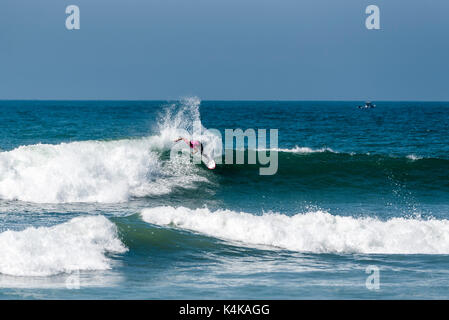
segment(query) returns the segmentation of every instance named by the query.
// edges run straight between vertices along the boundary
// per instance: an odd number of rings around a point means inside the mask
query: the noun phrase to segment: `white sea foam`
[[[180,163],[175,160],[163,164],[156,152],[151,151],[153,139],[148,139],[111,141],[107,142],[95,141],[64,143],[57,145],[40,144],[20,147],[11,151],[0,153],[0,198],[11,200],[18,200],[41,203],[90,202],[123,202],[136,195],[136,197],[170,192],[173,186],[181,185],[187,188],[192,181],[203,179],[194,174],[195,170],[188,170],[189,162]]]
[[[160,122],[160,132],[154,136],[138,139],[128,139],[113,141],[87,141],[56,144],[58,145],[42,144],[23,146],[7,152],[0,152],[0,198],[10,200],[18,200],[41,203],[96,202],[114,203],[127,201],[132,197],[141,197],[150,195],[170,193],[174,187],[179,186],[186,188],[193,187],[195,181],[207,181],[207,179],[197,174],[198,170],[191,162],[180,155],[168,160],[161,160],[161,151],[170,149],[180,129],[188,129],[188,125],[199,116],[199,101],[186,101],[173,115],[169,111]]]
[[[407,155],[406,158],[410,160],[415,161],[423,159],[424,158],[413,154],[409,154],[411,155]]]
[[[15,276],[46,276],[85,270],[104,270],[110,268],[110,259],[106,257],[105,253],[123,253],[127,250],[118,237],[115,225],[103,216],[93,216],[89,217],[78,217],[62,224],[50,227],[28,228],[22,231],[6,231],[0,234],[0,273]]]
[[[449,220],[429,220],[398,218],[383,221],[373,218],[360,218],[336,216],[320,211],[290,216],[279,214],[266,214],[258,216],[247,213],[227,210],[220,210],[213,212],[205,208],[193,210],[182,207],[177,208],[169,207],[158,207],[142,210],[142,219],[149,223],[164,226],[174,226],[180,228],[202,233],[206,235],[232,241],[237,241],[244,245],[253,246],[262,245],[302,252],[325,253],[362,253],[407,254],[449,254]]]
[[[296,146],[293,148],[289,148],[291,149],[285,148],[281,148],[273,150],[276,151],[281,152],[300,153],[306,154],[311,153],[322,153],[324,152],[339,153],[330,148],[325,148],[313,149],[308,147],[304,147]]]

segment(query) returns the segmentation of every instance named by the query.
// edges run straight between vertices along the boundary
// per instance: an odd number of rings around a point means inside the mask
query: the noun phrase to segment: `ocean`
[[[375,109],[359,109],[360,101],[202,101],[196,97],[176,101],[0,101],[0,299],[449,299],[449,102],[375,102]],[[278,129],[277,146],[252,150],[247,142],[232,151],[276,156],[278,170],[272,175],[260,175],[261,163],[230,164],[224,161],[224,155],[214,154],[217,164],[216,170],[209,170],[202,164],[193,162],[187,153],[170,153],[181,131],[192,133],[194,122],[208,129],[215,129],[225,135],[225,129],[260,130]],[[220,141],[208,135],[202,142],[220,148]]]

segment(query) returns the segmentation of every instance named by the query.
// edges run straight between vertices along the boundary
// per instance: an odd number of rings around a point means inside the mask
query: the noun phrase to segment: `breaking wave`
[[[50,227],[30,227],[22,231],[6,231],[0,234],[0,274],[16,276],[47,276],[84,270],[104,270],[110,268],[111,262],[106,253],[122,253],[128,251],[118,237],[116,226],[106,218],[102,216],[94,216],[92,217],[77,217],[65,223]]]
[[[176,208],[168,206],[144,209],[141,214],[145,222],[161,226],[171,226],[201,233],[209,236],[231,241],[235,241],[244,246],[268,246],[295,251],[317,253],[356,253],[379,254],[449,254],[449,220],[426,220],[407,218],[395,218],[384,221],[374,218],[360,218],[340,216],[335,216],[323,211],[312,212],[290,216],[277,213],[265,214],[258,216],[243,212],[238,212],[227,210],[219,210],[212,212],[208,208],[194,210],[183,207]]]
[[[86,141],[56,144],[39,144],[24,146],[5,152],[0,152],[0,198],[8,200],[18,200],[39,203],[96,202],[110,203],[124,202],[133,197],[140,197],[170,193],[174,187],[193,188],[195,182],[208,180],[197,173],[200,172],[190,161],[186,161],[181,153],[171,159],[169,152],[174,140],[182,133],[190,132],[192,123],[199,120],[199,100],[191,98],[167,107],[158,122],[159,130],[157,135],[136,139],[127,139],[112,141]]]

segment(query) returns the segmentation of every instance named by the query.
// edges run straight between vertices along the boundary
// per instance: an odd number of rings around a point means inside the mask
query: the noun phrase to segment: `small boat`
[[[371,103],[372,102],[367,101],[364,106],[360,106],[359,104],[358,108],[361,109],[371,109],[376,107],[377,106]]]

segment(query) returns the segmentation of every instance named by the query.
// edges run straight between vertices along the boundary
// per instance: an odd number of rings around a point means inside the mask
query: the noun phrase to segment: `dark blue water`
[[[179,101],[0,101],[0,298],[288,298],[447,298],[449,257],[449,102],[377,102],[374,109],[357,109],[362,102],[243,102],[201,101],[193,98]],[[225,129],[277,129],[279,137],[277,148],[267,146],[271,151],[259,150],[257,154],[271,155],[278,163],[276,175],[259,175],[262,164],[219,164],[225,158],[216,154],[217,167],[213,171],[183,155],[169,156],[175,140],[183,129],[191,133],[194,121],[200,121],[204,128],[217,129],[224,135]],[[366,285],[368,265],[379,271],[379,290]],[[217,143],[216,137],[198,137],[205,144]]]

